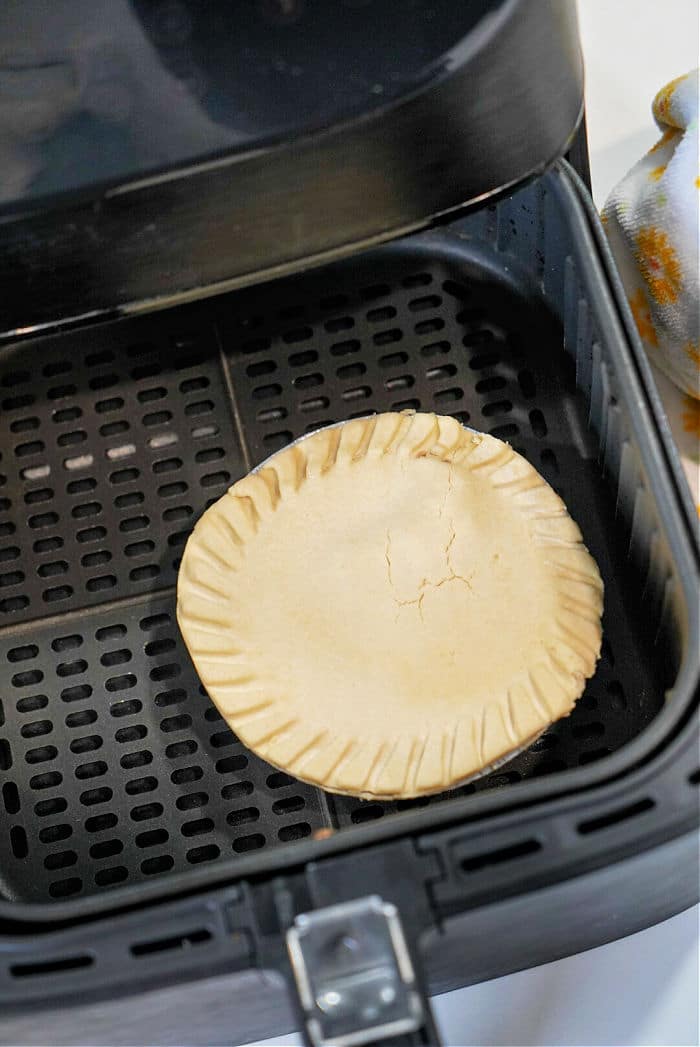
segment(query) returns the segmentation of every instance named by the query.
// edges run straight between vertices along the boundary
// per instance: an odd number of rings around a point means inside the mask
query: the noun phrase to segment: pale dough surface
[[[600,649],[603,582],[564,504],[529,463],[500,440],[467,430],[452,418],[425,414],[385,414],[322,430],[274,456],[261,469],[238,482],[202,516],[187,544],[178,581],[178,620],[193,661],[211,697],[241,741],[271,763],[300,778],[333,791],[380,797],[413,796],[446,789],[513,753],[572,708],[594,670]]]

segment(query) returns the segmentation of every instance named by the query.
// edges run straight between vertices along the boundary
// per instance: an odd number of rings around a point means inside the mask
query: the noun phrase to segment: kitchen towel
[[[652,103],[652,113],[663,135],[618,184],[603,207],[602,217],[642,343],[654,368],[662,398],[697,508],[700,514],[700,176],[698,123],[699,81],[697,69],[672,81],[658,92]]]

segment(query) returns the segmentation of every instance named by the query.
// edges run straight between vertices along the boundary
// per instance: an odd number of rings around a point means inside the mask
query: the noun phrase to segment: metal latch
[[[302,1007],[310,1041],[316,1046],[352,1047],[419,1029],[424,1021],[425,1013],[409,951],[396,907],[375,895],[298,915],[286,936],[288,952]]]

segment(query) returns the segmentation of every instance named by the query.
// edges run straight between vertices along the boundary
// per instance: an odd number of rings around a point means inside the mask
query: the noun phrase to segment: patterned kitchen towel
[[[601,216],[644,347],[652,364],[672,381],[658,375],[659,389],[676,439],[695,502],[700,513],[700,240],[700,165],[698,127],[699,79],[697,70],[673,80],[656,95],[651,109],[663,136],[610,193]]]

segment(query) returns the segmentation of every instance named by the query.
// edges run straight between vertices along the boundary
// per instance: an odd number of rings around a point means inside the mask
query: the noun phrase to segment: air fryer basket
[[[680,571],[681,514],[659,500],[658,462],[638,438],[632,416],[642,411],[627,375],[613,372],[608,331],[597,328],[602,299],[588,294],[576,266],[570,215],[574,197],[564,165],[516,194],[445,226],[332,267],[189,306],[19,343],[0,351],[0,646],[4,673],[0,707],[0,831],[7,842],[0,858],[0,893],[9,903],[59,903],[226,861],[228,875],[254,870],[257,857],[305,860],[304,843],[328,828],[338,835],[369,821],[385,826],[399,813],[430,805],[436,816],[465,797],[478,815],[480,795],[488,791],[508,801],[534,779],[548,779],[532,798],[573,788],[622,768],[629,748],[668,704],[677,720],[690,701],[695,667],[692,571]],[[435,798],[395,803],[366,802],[324,794],[266,765],[237,742],[200,686],[176,627],[174,585],[182,547],[198,515],[252,465],[299,435],[338,419],[405,408],[440,411],[509,441],[537,467],[565,500],[600,568],[606,584],[603,654],[597,671],[571,716],[555,725],[526,752],[480,781]]]

